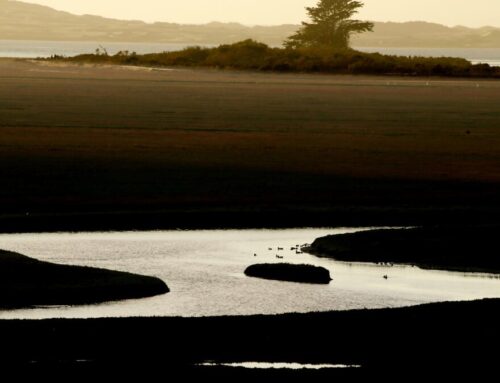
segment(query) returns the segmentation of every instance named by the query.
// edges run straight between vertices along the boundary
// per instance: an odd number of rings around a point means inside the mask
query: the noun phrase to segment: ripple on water
[[[500,281],[497,276],[424,270],[415,267],[346,263],[304,254],[297,254],[293,247],[312,242],[315,238],[330,234],[358,231],[360,229],[324,229],[173,231],[88,233],[26,234],[0,235],[0,249],[10,250],[51,262],[92,266],[120,270],[159,277],[167,282],[172,292],[157,297],[76,307],[50,307],[20,310],[0,311],[0,318],[45,318],[64,317],[69,318],[143,316],[209,316],[267,314],[391,307],[398,307],[433,302],[500,297]],[[324,267],[330,270],[333,280],[330,285],[314,285],[247,278],[243,272],[252,263],[282,262],[307,263]]]

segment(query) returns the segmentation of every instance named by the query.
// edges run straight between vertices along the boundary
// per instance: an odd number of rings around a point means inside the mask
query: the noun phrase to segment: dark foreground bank
[[[361,365],[364,371],[383,371],[389,374],[398,371],[428,372],[434,369],[451,373],[466,370],[482,372],[496,368],[497,354],[491,347],[500,341],[500,300],[482,300],[484,301],[432,304],[408,308],[267,316],[195,318],[145,318],[21,321],[0,321],[0,335],[2,342],[0,353],[0,365],[25,371],[65,371],[87,373],[111,373],[125,376],[132,373],[145,374],[161,371],[163,376],[168,377],[175,372],[203,376],[242,376],[287,377],[287,372],[271,371],[255,371],[195,366],[202,362],[240,362],[245,361],[319,363]],[[317,376],[333,374],[324,371]]]
[[[87,304],[124,299],[141,298],[167,293],[169,289],[163,281],[157,278],[116,271],[86,267],[60,265],[41,261],[16,253],[0,250],[0,308],[16,308],[40,305],[66,305]]]
[[[405,229],[386,229],[348,234],[334,235],[318,238],[308,247],[304,251],[323,257],[330,257],[338,260],[351,262],[396,263],[408,264],[430,269],[441,269],[458,271],[500,273],[500,258],[498,250],[498,240],[500,233],[500,226],[496,225],[482,226],[459,226],[455,225],[443,227],[436,226]]]

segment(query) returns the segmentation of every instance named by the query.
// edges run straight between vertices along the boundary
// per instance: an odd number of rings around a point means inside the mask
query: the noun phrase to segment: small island
[[[17,253],[0,250],[0,308],[12,309],[48,305],[67,305],[90,304],[127,299],[148,297],[163,294],[169,292],[167,285],[158,278],[128,273],[88,267],[61,265],[37,260]]]
[[[498,238],[500,234],[500,226],[495,225],[473,226],[442,226],[422,227],[403,229],[379,229],[346,234],[332,235],[316,239],[309,247],[303,248],[303,251],[322,257],[333,258],[337,260],[350,262],[395,263],[411,265],[426,269],[437,269],[453,271],[472,272],[500,273],[500,259],[498,255]]]
[[[78,63],[126,65],[152,67],[206,67],[214,69],[228,69],[281,72],[314,72],[336,74],[352,74],[455,77],[484,78],[500,78],[500,68],[481,63],[475,64],[463,58],[445,57],[425,57],[385,55],[378,53],[368,53],[352,49],[350,44],[351,36],[367,32],[373,32],[375,24],[369,21],[356,20],[354,16],[364,4],[362,2],[350,0],[320,0],[316,7],[307,7],[307,11],[312,23],[305,23],[283,42],[283,47],[273,47],[252,39],[248,39],[230,44],[223,44],[216,47],[188,47],[180,51],[140,54],[126,50],[110,56],[104,47],[99,47],[94,54],[81,54],[71,58],[55,55],[48,60]]]
[[[245,271],[245,275],[264,279],[284,281],[305,283],[318,284],[329,284],[332,279],[328,270],[324,268],[311,265],[299,264],[277,263],[275,264],[257,264],[249,266]]]

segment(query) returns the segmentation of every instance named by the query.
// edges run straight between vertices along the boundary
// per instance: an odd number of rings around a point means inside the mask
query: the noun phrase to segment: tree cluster
[[[364,4],[362,2],[353,0],[321,0],[316,7],[307,7],[306,10],[312,22],[303,22],[301,27],[298,32],[287,39],[285,46],[289,48],[293,48],[317,46],[323,46],[344,49],[349,47],[350,38],[353,34],[372,31],[374,26],[372,22],[356,20],[352,18]]]

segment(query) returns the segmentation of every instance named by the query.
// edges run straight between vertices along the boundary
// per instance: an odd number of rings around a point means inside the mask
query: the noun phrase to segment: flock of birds
[[[295,251],[295,254],[303,254],[302,248],[309,246],[309,244],[305,244],[301,245],[296,245],[290,248],[290,251]],[[387,262],[379,262],[376,264],[380,265],[393,267],[394,265],[393,263]],[[275,254],[276,259],[284,259],[284,255]],[[279,246],[275,249],[278,251],[284,251],[284,247],[279,247]],[[389,280],[389,276],[387,274],[383,275],[384,280]],[[268,251],[273,252],[274,248],[269,246]],[[259,255],[256,253],[254,253],[254,257],[256,257]]]
[[[303,254],[302,248],[307,246],[310,244],[306,244],[302,245],[296,245],[290,248],[290,251],[295,251],[295,254]],[[278,247],[280,246],[276,247],[276,251],[283,251],[286,249],[283,247]],[[284,257],[283,255],[275,254],[275,257],[278,259],[283,259]],[[268,250],[268,251],[272,252],[274,249],[273,247],[269,247]],[[254,253],[254,257],[256,257],[259,255],[256,253]]]

